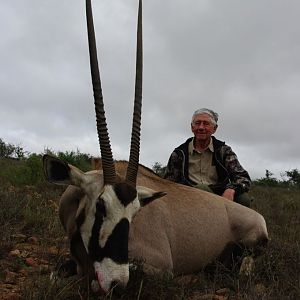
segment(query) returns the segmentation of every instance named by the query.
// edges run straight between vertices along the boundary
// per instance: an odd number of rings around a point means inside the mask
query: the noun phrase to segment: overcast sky
[[[264,177],[266,168],[280,178],[280,173],[293,168],[300,168],[300,139],[298,135],[300,104],[300,0],[294,0],[150,0],[144,0],[144,77],[143,104],[140,163],[150,167],[156,162],[166,164],[172,150],[191,136],[190,123],[192,113],[198,108],[207,107],[219,112],[219,128],[215,136],[230,145],[237,154],[241,163],[253,178]],[[56,151],[77,150],[94,155],[100,155],[95,125],[94,109],[89,66],[85,14],[85,0],[0,0],[0,25],[1,31],[0,54],[0,137],[7,143],[20,144],[26,151],[41,153],[46,147]],[[136,21],[138,0],[93,0],[93,4],[96,35],[107,121],[115,159],[128,159],[134,89]]]

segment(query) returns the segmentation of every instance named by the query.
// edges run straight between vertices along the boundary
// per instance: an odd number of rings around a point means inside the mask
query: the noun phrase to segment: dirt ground
[[[10,300],[21,299],[21,292],[22,288],[28,279],[34,274],[50,274],[56,263],[60,258],[68,256],[67,248],[59,248],[55,246],[47,247],[44,242],[33,236],[28,236],[21,234],[12,235],[12,243],[5,248],[7,249],[1,249],[2,253],[0,263],[1,268],[0,287],[0,299]],[[59,241],[52,241],[55,244]]]

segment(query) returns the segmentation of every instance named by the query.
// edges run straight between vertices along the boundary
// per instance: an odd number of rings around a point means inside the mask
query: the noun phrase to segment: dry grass
[[[131,277],[127,288],[123,291],[114,290],[108,295],[100,297],[92,294],[86,281],[75,278],[61,278],[55,281],[49,281],[49,274],[56,264],[67,255],[62,248],[66,247],[61,227],[58,221],[56,203],[63,189],[49,184],[44,183],[37,186],[13,186],[0,176],[0,229],[2,234],[0,242],[0,284],[4,284],[8,271],[18,274],[22,271],[23,279],[14,283],[22,299],[188,299],[300,299],[300,198],[299,190],[290,190],[282,188],[253,187],[251,194],[255,199],[254,208],[262,214],[266,219],[271,240],[265,254],[257,258],[255,272],[249,278],[240,278],[236,272],[230,272],[219,265],[214,272],[201,271],[197,274],[174,279],[166,275],[158,277],[151,277],[143,275],[140,267],[131,272]],[[25,247],[17,238],[19,234],[29,237],[34,236],[38,238],[38,243],[36,247],[28,248],[27,253],[43,262],[36,267],[27,266],[23,256],[13,259],[8,257],[8,253],[13,249]],[[60,249],[53,253],[52,248]]]

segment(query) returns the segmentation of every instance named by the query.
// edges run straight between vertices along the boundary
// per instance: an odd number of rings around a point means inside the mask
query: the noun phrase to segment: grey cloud
[[[190,136],[190,120],[193,110],[202,107],[210,107],[220,114],[218,137],[233,146],[243,164],[254,177],[264,176],[265,169],[269,169],[279,177],[280,172],[300,165],[298,150],[300,145],[297,135],[300,90],[299,25],[300,3],[294,0],[286,1],[279,0],[229,1],[188,0],[184,2],[176,0],[157,1],[144,1],[144,95],[141,152],[141,162],[149,166],[158,161],[165,164],[173,148]],[[45,147],[61,150],[73,150],[77,148],[95,155],[99,153],[97,142],[87,46],[84,1],[40,1],[32,0],[24,1],[13,0],[0,2],[0,22],[1,32],[0,57],[1,70],[0,75],[0,137],[12,143],[21,143],[27,150],[39,152]],[[100,1],[93,1],[95,25],[106,113],[115,158],[127,159],[128,152],[134,91],[135,45],[137,1]]]

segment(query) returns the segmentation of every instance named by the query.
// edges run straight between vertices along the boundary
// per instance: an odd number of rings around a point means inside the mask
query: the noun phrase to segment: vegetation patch
[[[300,193],[296,173],[292,172],[293,177],[288,177],[284,180],[270,180],[272,176],[256,181],[251,191],[251,195],[254,199],[253,208],[262,214],[266,220],[270,237],[270,241],[265,253],[256,259],[255,270],[249,277],[243,277],[221,265],[215,265],[213,270],[201,270],[196,274],[172,278],[168,273],[157,276],[149,276],[142,273],[142,262],[135,262],[136,267],[131,270],[129,284],[125,290],[113,289],[108,295],[100,296],[92,293],[86,280],[75,277],[50,279],[51,272],[63,261],[69,258],[68,243],[58,219],[57,211],[59,198],[65,188],[45,182],[42,169],[42,154],[32,154],[26,153],[22,156],[19,148],[19,157],[12,154],[0,157],[0,228],[1,232],[0,247],[0,299],[152,299],[216,299],[220,300],[231,299],[300,299]],[[78,152],[53,153],[88,171],[90,164],[90,156]],[[161,165],[156,163],[154,171],[160,172]]]

